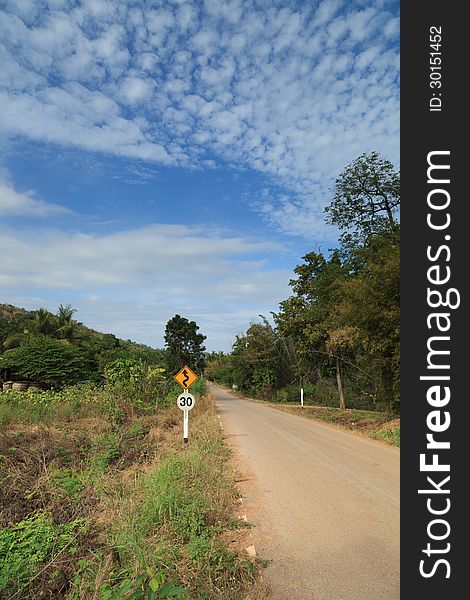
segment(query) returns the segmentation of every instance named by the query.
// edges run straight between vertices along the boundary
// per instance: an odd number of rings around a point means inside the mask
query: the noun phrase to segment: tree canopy
[[[30,338],[20,346],[0,356],[0,367],[10,369],[15,374],[23,378],[35,380],[52,385],[72,384],[90,377],[91,370],[86,358],[77,347],[60,342],[42,334]]]
[[[369,235],[380,234],[394,230],[397,225],[397,212],[400,201],[400,176],[390,161],[383,159],[376,151],[369,154],[363,154],[346,167],[337,179],[335,184],[333,201],[326,207],[327,219],[330,223],[338,226],[342,232],[341,240],[344,245],[348,245],[354,242],[364,243]]]
[[[191,321],[177,314],[167,322],[164,335],[165,345],[165,358],[169,374],[175,374],[186,364],[197,371],[202,371],[205,366],[205,347],[203,343],[206,338],[206,336],[198,332],[199,328],[195,321]]]
[[[280,304],[274,316],[274,328],[266,321],[251,324],[244,335],[237,336],[230,356],[215,357],[208,365],[208,372],[234,382],[243,389],[261,397],[270,398],[292,381],[314,386],[317,401],[329,385],[327,397],[335,386],[338,406],[372,407],[376,405],[396,411],[399,400],[399,325],[400,279],[399,174],[390,162],[381,158],[377,152],[360,156],[344,169],[336,181],[332,201],[326,209],[329,222],[339,227],[341,234],[339,247],[327,253],[312,251],[303,256],[303,262],[294,269],[294,278],[289,282],[293,293]]]

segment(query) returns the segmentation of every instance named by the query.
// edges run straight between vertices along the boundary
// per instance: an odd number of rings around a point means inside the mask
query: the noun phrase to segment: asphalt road
[[[262,404],[240,399],[214,384],[209,385],[215,397],[227,440],[234,445],[243,477],[244,510],[255,527],[251,532],[258,556],[273,561],[264,573],[272,589],[272,598],[276,600],[394,600],[399,598],[399,450],[305,418],[281,412]]]

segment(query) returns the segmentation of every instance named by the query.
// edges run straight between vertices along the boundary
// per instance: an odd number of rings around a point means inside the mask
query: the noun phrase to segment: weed
[[[149,600],[169,598],[174,598],[187,599],[187,589],[176,585],[171,581],[167,580],[166,574],[162,571],[155,573],[151,568],[147,568],[145,572],[134,579],[130,580],[126,580],[115,586],[104,584],[100,590],[101,596],[101,600],[120,600],[124,598],[139,600]]]
[[[43,512],[37,512],[15,525],[0,530],[0,591],[7,590],[12,596],[20,593],[30,586],[31,581],[40,573],[46,560],[51,562],[67,550],[67,555],[74,555],[78,550],[76,541],[79,534],[85,531],[85,520],[78,519],[66,524],[54,524],[50,516]]]
[[[128,439],[133,440],[138,440],[143,439],[148,432],[148,428],[144,427],[141,422],[135,421],[131,426],[127,432]]]
[[[225,529],[234,527],[233,509],[237,493],[233,479],[226,471],[228,452],[222,440],[214,404],[208,397],[198,395],[196,405],[191,414],[191,438],[189,447],[181,444],[181,414],[174,404],[180,387],[167,385],[169,407],[148,397],[127,399],[125,385],[117,384],[100,386],[76,386],[61,391],[0,393],[0,420],[9,425],[0,435],[0,474],[4,493],[0,499],[0,510],[5,527],[0,538],[0,597],[3,589],[17,599],[48,597],[73,599],[109,600],[147,598],[173,598],[201,600],[239,600],[256,580],[256,565],[230,550],[220,535]],[[195,393],[205,388],[201,378],[192,388]],[[90,528],[85,536],[85,518]]]
[[[400,446],[400,424],[389,427],[384,427],[372,433],[371,437],[379,440],[384,441],[392,445]]]
[[[59,491],[59,495],[64,496],[76,496],[83,490],[83,483],[78,472],[74,469],[66,469],[56,470],[58,469],[52,471],[51,484]]]
[[[120,454],[120,442],[116,433],[112,431],[107,434],[104,433],[99,435],[94,441],[92,450],[93,454],[91,465],[93,470],[100,474],[105,472],[108,468],[110,464],[118,458]]]

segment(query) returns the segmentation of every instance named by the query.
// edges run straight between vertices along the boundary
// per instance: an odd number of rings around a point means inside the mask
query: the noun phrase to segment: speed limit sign
[[[183,393],[178,396],[177,400],[177,404],[180,409],[184,411],[188,411],[192,409],[193,408],[195,403],[195,399],[194,396],[189,393]]]

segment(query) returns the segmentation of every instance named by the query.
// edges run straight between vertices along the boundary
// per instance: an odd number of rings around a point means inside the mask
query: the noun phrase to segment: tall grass
[[[178,434],[172,447],[167,448],[156,467],[136,481],[133,489],[124,498],[120,514],[113,531],[114,545],[122,571],[120,576],[131,577],[133,573],[150,569],[163,571],[168,579],[177,581],[187,589],[188,598],[195,599],[232,600],[245,598],[248,588],[255,585],[257,567],[245,557],[229,549],[219,536],[225,529],[239,527],[239,521],[234,519],[233,514],[237,491],[233,478],[227,468],[228,451],[222,440],[213,402],[209,399],[199,396],[196,408],[191,412],[190,445],[185,449]]]

